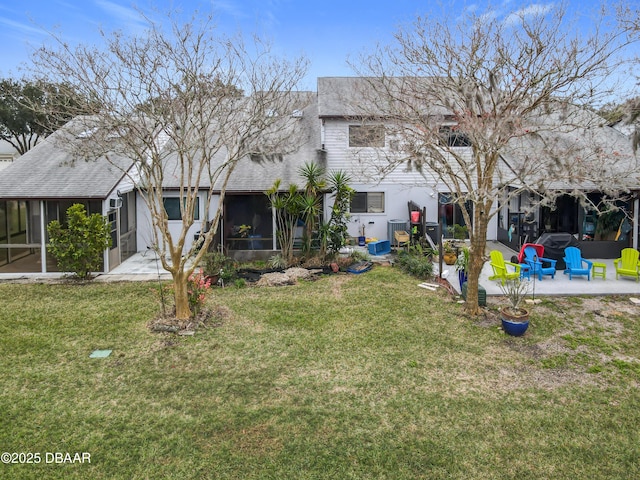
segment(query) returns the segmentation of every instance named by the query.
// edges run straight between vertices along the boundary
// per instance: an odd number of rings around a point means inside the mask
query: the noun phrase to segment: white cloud
[[[245,17],[246,13],[245,11],[237,2],[224,0],[212,0],[212,4],[214,15],[225,14],[238,18]]]
[[[43,35],[47,33],[43,30],[35,27],[21,22],[17,22],[4,17],[0,17],[0,25],[3,25],[16,32],[27,35],[32,35],[34,34],[39,35]]]
[[[123,6],[108,0],[98,0],[94,3],[119,23],[132,30],[136,30],[147,27],[147,23],[140,13],[140,12],[132,8]],[[111,22],[103,22],[106,24]]]
[[[509,26],[513,25],[520,22],[526,17],[538,16],[542,16],[546,14],[553,9],[553,4],[534,4],[519,10],[510,14],[505,18],[504,23]]]

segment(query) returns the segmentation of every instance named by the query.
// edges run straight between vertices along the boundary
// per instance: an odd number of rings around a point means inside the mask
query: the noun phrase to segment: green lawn
[[[367,478],[406,479],[583,479],[640,478],[640,329],[636,309],[625,297],[548,299],[534,309],[530,331],[522,338],[506,337],[499,328],[492,305],[486,318],[467,319],[460,304],[442,291],[434,293],[417,287],[418,281],[393,268],[377,267],[364,275],[335,275],[289,287],[216,289],[207,303],[220,314],[193,337],[151,333],[145,325],[160,312],[155,283],[72,285],[0,284],[1,452],[40,452],[41,463],[0,465],[0,478],[129,479],[135,478],[332,479]],[[91,464],[47,464],[46,452],[90,453]],[[113,349],[107,359],[88,358],[94,349]]]

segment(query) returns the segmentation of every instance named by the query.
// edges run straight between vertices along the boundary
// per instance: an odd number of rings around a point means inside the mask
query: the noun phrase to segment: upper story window
[[[384,201],[384,192],[356,192],[353,196],[351,201],[350,212],[353,213],[383,213],[385,208]]]
[[[180,197],[168,197],[163,199],[163,204],[169,220],[182,220],[182,215],[180,209]],[[199,198],[196,198],[196,203],[194,209],[194,220],[199,220]]]
[[[467,135],[462,132],[458,130],[453,126],[444,126],[440,128],[440,132],[443,144],[449,147],[467,147],[471,146],[471,142]]]
[[[384,125],[378,124],[374,125],[349,125],[349,147],[385,147],[385,132]]]

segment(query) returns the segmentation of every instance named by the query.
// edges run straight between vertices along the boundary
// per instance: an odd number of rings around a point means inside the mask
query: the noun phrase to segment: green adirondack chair
[[[636,281],[640,281],[640,266],[639,259],[640,253],[635,248],[626,248],[621,251],[621,257],[614,260],[614,264],[616,272],[616,280],[620,276],[618,275],[635,277]]]
[[[521,265],[513,262],[505,261],[502,252],[498,250],[494,250],[490,252],[491,261],[490,264],[495,275],[489,277],[490,280],[501,280],[502,285],[505,285],[506,281],[512,279],[516,279],[521,277]],[[510,271],[509,267],[510,267],[515,271]]]

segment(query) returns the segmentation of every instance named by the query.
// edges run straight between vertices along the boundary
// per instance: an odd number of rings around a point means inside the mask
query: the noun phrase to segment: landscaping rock
[[[317,272],[315,271],[297,267],[293,267],[281,272],[277,272],[264,274],[256,284],[256,286],[275,286],[294,285],[300,278],[305,279],[309,278]],[[322,269],[317,271],[322,272]]]

